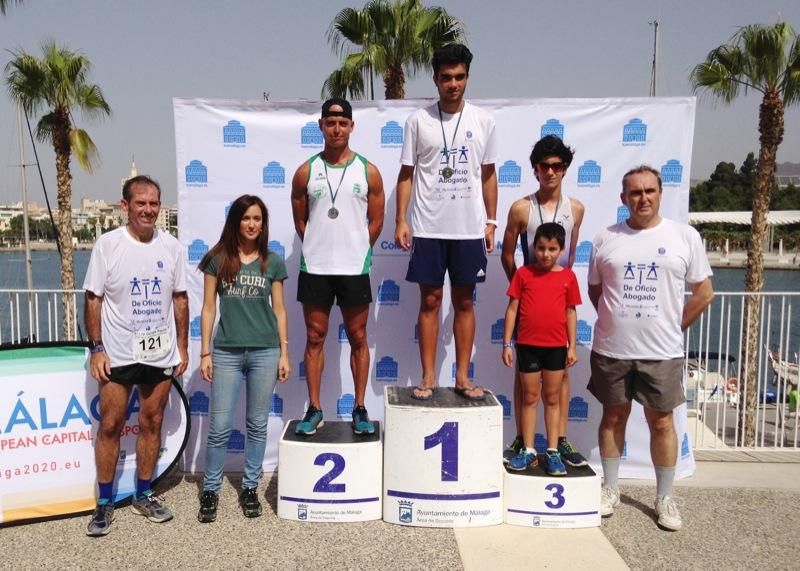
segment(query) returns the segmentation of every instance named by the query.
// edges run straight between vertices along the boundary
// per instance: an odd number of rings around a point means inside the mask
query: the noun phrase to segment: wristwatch
[[[91,353],[104,352],[104,347],[102,339],[90,339],[88,343],[89,349]]]

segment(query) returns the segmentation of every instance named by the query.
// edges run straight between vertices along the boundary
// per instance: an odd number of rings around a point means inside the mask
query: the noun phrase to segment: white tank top
[[[546,208],[539,204],[535,192],[528,197],[530,206],[529,215],[526,231],[520,237],[523,247],[523,255],[524,263],[528,264],[534,257],[533,249],[535,233],[538,227],[545,222],[554,222],[562,226],[565,231],[565,247],[557,261],[558,265],[569,268],[569,254],[571,243],[571,235],[574,225],[574,219],[569,198],[563,192],[556,210]]]
[[[309,160],[309,174],[307,184],[309,215],[303,239],[300,270],[308,273],[324,275],[359,275],[368,273],[371,266],[372,253],[369,238],[367,214],[368,181],[367,176],[367,160],[356,153],[346,165],[333,165],[325,162],[319,153]],[[335,208],[335,218],[328,214]],[[332,201],[331,193],[335,195],[335,201]]]

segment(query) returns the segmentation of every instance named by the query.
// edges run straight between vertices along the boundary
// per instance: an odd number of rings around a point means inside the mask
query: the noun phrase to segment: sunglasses
[[[537,168],[540,172],[545,173],[549,170],[553,169],[551,170],[556,174],[564,172],[567,168],[564,162],[544,163],[537,163]]]

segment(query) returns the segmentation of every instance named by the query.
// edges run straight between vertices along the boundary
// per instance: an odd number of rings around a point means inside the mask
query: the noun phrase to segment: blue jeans
[[[209,428],[207,437],[206,460],[203,489],[219,493],[222,483],[225,459],[229,439],[232,429],[233,419],[242,380],[246,382],[246,442],[245,446],[243,488],[255,488],[260,481],[267,437],[267,428],[270,404],[277,377],[280,348],[213,348],[213,377],[209,415]]]

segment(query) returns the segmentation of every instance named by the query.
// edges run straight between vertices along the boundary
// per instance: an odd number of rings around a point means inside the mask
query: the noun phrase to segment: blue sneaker
[[[525,446],[522,437],[518,434],[509,446],[503,451],[503,464],[507,465],[514,456],[525,450]]]
[[[317,429],[324,426],[322,411],[310,404],[302,421],[298,423],[295,430],[296,434],[303,435],[312,435],[316,433]]]
[[[558,451],[550,449],[548,449],[545,454],[544,461],[544,468],[547,474],[551,476],[565,476],[567,473],[565,466]]]
[[[354,408],[352,415],[352,427],[355,434],[374,434],[375,430],[375,425],[370,420],[368,416],[367,409],[362,405]]]
[[[565,463],[573,467],[584,467],[588,465],[588,462],[584,456],[575,449],[575,448],[568,440],[564,439],[558,443],[558,451]]]
[[[538,463],[536,452],[530,453],[524,449],[509,460],[508,467],[509,469],[517,471],[523,471],[529,467],[536,467]]]

